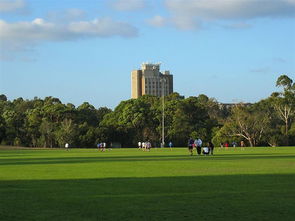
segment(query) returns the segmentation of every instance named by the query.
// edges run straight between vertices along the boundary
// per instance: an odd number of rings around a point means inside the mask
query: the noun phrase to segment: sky
[[[49,96],[57,97],[64,103],[71,103],[78,106],[85,102],[89,102],[97,108],[103,106],[114,108],[123,100],[131,99],[131,71],[139,68],[143,62],[161,63],[161,70],[169,70],[174,77],[174,91],[186,97],[204,94],[224,103],[247,102],[256,102],[269,96],[272,92],[281,90],[275,86],[276,79],[284,73],[295,81],[295,0],[0,0],[0,94],[4,94],[11,100],[21,97],[25,99],[42,98]]]

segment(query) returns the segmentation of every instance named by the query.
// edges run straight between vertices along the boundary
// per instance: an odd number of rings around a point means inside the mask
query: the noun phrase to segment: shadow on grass
[[[215,160],[255,160],[260,159],[258,160],[269,159],[295,159],[295,154],[291,155],[281,155],[273,153],[261,154],[254,154],[256,153],[250,154],[219,154],[207,156],[199,155],[201,156],[175,155],[151,155],[150,156],[148,152],[147,155],[133,156],[109,156],[102,153],[101,156],[79,157],[80,156],[74,157],[70,157],[72,156],[67,157],[49,158],[32,158],[10,159],[0,159],[0,165],[16,165],[39,164],[70,164],[77,163],[106,162],[110,162],[110,163],[114,162],[133,161],[131,162],[140,161],[173,161],[178,160],[176,161],[186,160],[184,161],[190,160],[194,161],[198,160],[200,161]]]
[[[260,220],[292,220],[295,215],[294,200],[295,192],[294,188],[295,174],[288,175],[243,175],[221,176],[175,177],[140,178],[118,178],[96,179],[66,180],[46,180],[0,181],[0,218],[7,221],[12,220]]]

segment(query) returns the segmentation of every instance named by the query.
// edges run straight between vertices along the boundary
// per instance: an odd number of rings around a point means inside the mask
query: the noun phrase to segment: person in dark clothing
[[[208,143],[209,150],[209,154],[210,152],[212,156],[213,155],[214,145],[210,140]]]
[[[190,152],[191,156],[193,155],[193,151],[194,141],[191,137],[188,141],[188,151]]]

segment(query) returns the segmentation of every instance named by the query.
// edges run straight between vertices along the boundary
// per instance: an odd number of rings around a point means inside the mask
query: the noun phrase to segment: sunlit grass
[[[216,148],[213,156],[189,156],[187,148],[161,149],[153,149],[149,152],[145,152],[135,149],[115,149],[101,153],[96,149],[71,149],[67,152],[63,149],[28,149],[0,150],[0,216],[7,220],[139,220],[194,220],[198,219],[209,220],[223,219],[230,220],[287,220],[292,218],[294,214],[295,148],[291,147],[260,147],[243,150],[231,148],[228,150]]]

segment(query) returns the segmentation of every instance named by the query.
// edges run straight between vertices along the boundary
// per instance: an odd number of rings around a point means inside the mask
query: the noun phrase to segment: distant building
[[[170,94],[173,93],[173,75],[171,75],[169,71],[164,71],[164,73],[160,72],[160,64],[144,63],[143,63],[140,70],[133,70],[131,73],[131,98],[137,98],[143,95],[165,96]]]
[[[245,107],[250,106],[253,104],[251,103],[244,103],[240,102],[242,103],[219,103],[219,108],[222,109],[230,109],[236,106],[247,106]]]

